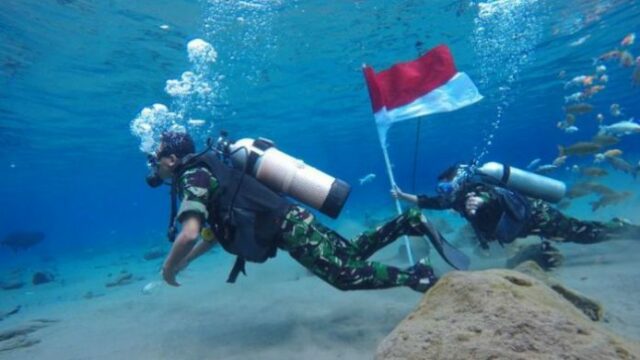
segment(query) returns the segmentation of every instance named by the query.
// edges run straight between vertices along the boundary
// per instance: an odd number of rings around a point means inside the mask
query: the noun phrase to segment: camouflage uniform
[[[524,231],[526,235],[538,235],[548,240],[572,242],[586,244],[596,243],[618,237],[631,236],[640,236],[640,226],[630,224],[619,219],[615,218],[608,222],[588,221],[583,221],[565,215],[545,201],[536,199],[531,201],[531,219]]]
[[[589,244],[623,236],[640,236],[640,226],[630,224],[617,218],[608,222],[586,221],[579,220],[565,215],[547,202],[537,199],[527,199],[530,206],[531,214],[518,237],[525,237],[531,235],[538,235],[543,238],[554,241],[562,241]],[[441,197],[429,197],[422,195],[418,196],[418,204],[421,208],[436,209],[454,209],[472,223],[481,236],[485,238],[480,240],[492,240],[499,219],[505,209],[496,190],[490,185],[482,183],[473,183],[464,186],[451,202]],[[479,208],[475,216],[467,216],[464,203],[471,194],[484,198],[485,204]]]
[[[376,262],[367,261],[376,251],[389,244],[402,235],[424,235],[427,231],[423,223],[424,219],[418,208],[410,210],[374,230],[363,233],[353,243],[347,240],[334,231],[319,223],[309,211],[299,206],[291,206],[281,225],[282,232],[278,247],[288,252],[294,259],[325,281],[341,290],[370,289],[379,289],[400,286],[408,286],[418,291],[425,291],[437,280],[430,266],[421,262],[407,269],[401,269]],[[208,218],[207,204],[219,184],[210,171],[203,167],[197,167],[184,172],[179,179],[178,193],[182,200],[178,212],[177,220],[182,221],[187,214],[199,216],[203,221]]]
[[[218,187],[218,181],[206,167],[197,167],[186,170],[178,180],[178,194],[181,200],[180,206],[177,215],[178,221],[182,221],[186,214],[192,214],[200,217],[203,224],[208,217],[207,205],[210,201],[210,197]]]
[[[407,269],[402,269],[367,260],[377,251],[403,235],[416,236],[425,235],[427,231],[424,227],[422,215],[419,209],[410,209],[403,214],[371,231],[364,232],[353,241],[348,241],[336,232],[317,222],[312,213],[301,207],[295,205],[286,216],[282,226],[283,232],[283,240],[280,248],[289,252],[294,259],[318,276],[335,287],[342,290],[367,289],[379,289],[400,286],[408,286],[414,288],[418,285],[420,278],[429,277],[432,285],[436,280],[428,266],[418,264]]]

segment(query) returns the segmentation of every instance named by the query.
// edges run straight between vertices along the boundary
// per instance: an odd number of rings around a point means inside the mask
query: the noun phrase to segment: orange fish
[[[586,89],[583,93],[585,97],[591,97],[601,91],[604,90],[605,86],[601,85],[595,85]]]
[[[634,34],[636,33],[630,33],[624,37],[620,44],[622,46],[629,46],[634,44],[636,35]]]

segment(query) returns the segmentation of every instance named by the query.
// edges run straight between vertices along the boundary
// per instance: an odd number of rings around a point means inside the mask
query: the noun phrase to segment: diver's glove
[[[544,240],[541,244],[534,244],[523,248],[514,256],[508,259],[506,264],[508,268],[513,268],[526,261],[534,261],[545,270],[551,270],[561,265],[564,259],[564,258],[560,251],[549,242]]]

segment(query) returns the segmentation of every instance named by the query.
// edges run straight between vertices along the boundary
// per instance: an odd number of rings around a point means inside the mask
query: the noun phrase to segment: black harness
[[[184,164],[174,179],[171,193],[172,211],[169,230],[171,242],[175,237],[175,227],[177,208],[177,181],[184,172],[195,167],[205,167],[214,175],[218,182],[218,187],[211,197],[207,208],[209,215],[207,221],[220,244],[228,252],[237,256],[236,261],[226,282],[234,283],[240,272],[246,275],[245,266],[246,261],[261,263],[276,255],[277,245],[281,238],[281,225],[284,217],[291,205],[283,196],[273,191],[251,176],[222,162],[214,151],[206,152],[184,159]]]

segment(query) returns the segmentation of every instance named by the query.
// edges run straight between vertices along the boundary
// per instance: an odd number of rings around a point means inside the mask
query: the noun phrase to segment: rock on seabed
[[[607,359],[640,359],[640,344],[621,337],[611,332],[589,318],[561,295],[540,281],[522,273],[509,270],[487,270],[478,272],[452,272],[443,277],[424,297],[416,310],[406,318],[379,344],[375,358],[379,360],[442,359]]]

